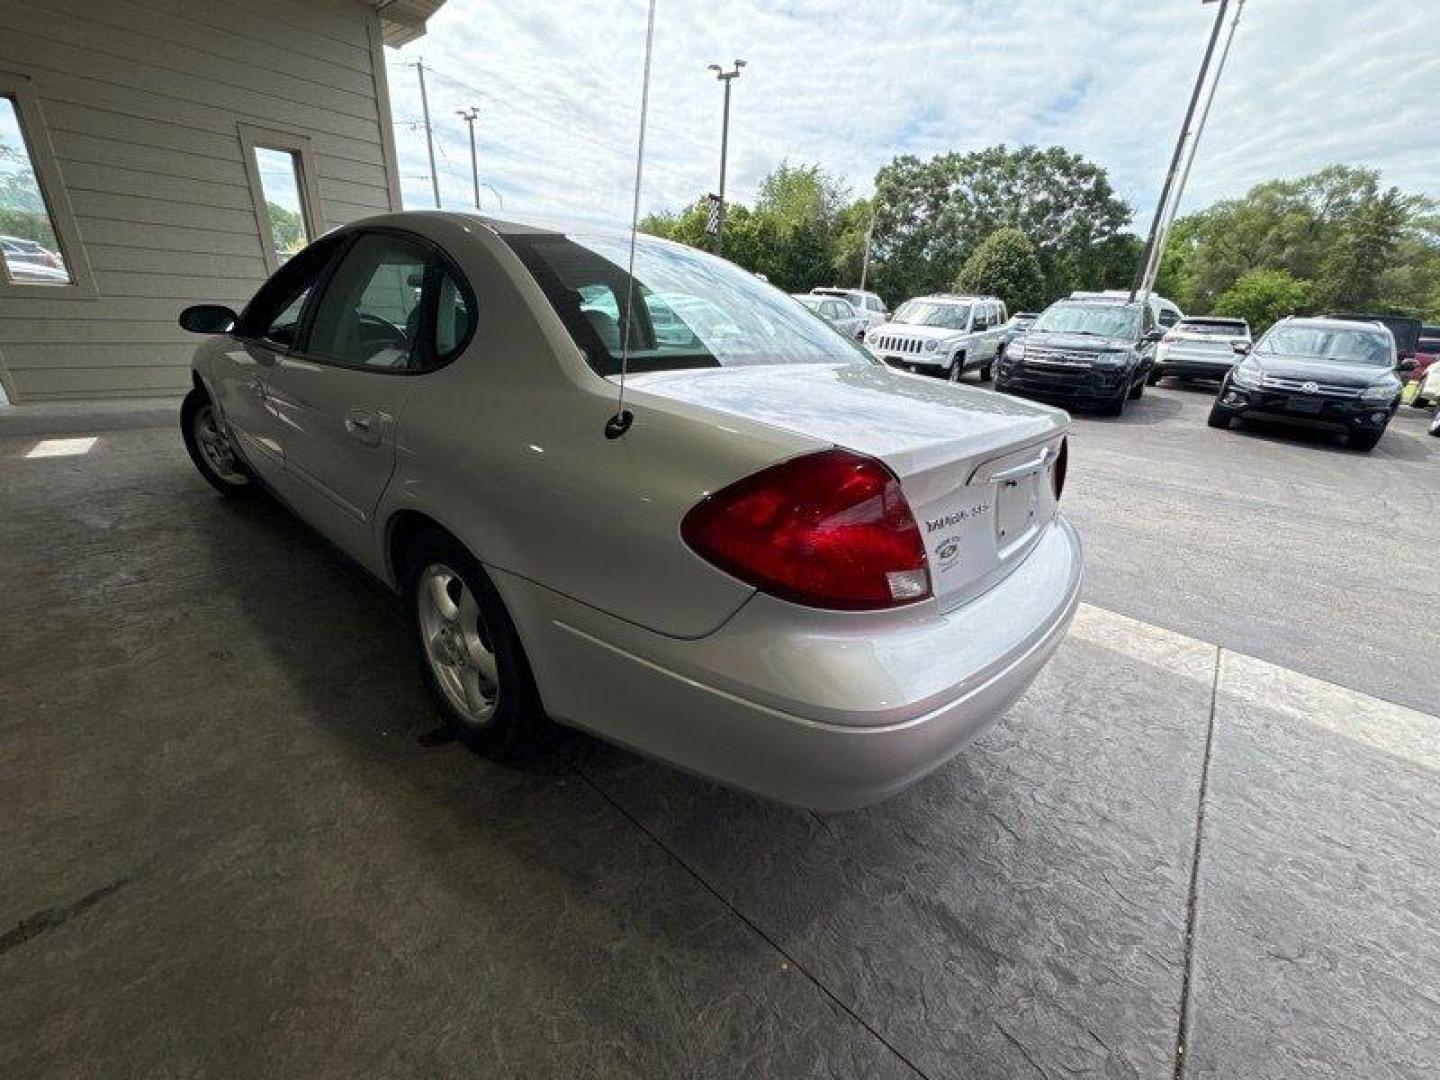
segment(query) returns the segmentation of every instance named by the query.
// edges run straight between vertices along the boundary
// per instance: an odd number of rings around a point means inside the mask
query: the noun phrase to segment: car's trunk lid
[[[924,537],[934,593],[942,608],[955,605],[995,583],[1022,558],[1054,513],[1053,472],[1069,419],[1062,411],[981,389],[900,373],[879,365],[855,364],[827,365],[803,364],[654,372],[630,377],[634,400],[661,406],[668,400],[777,427],[881,459],[898,477]]]

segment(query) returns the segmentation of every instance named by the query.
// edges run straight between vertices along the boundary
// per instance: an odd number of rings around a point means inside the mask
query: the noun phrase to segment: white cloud
[[[1214,11],[1197,0],[891,0],[883,4],[812,0],[772,3],[659,1],[643,209],[675,208],[716,187],[722,90],[705,65],[743,57],[750,64],[733,87],[729,193],[744,201],[778,161],[820,162],[864,194],[879,167],[898,154],[972,150],[996,143],[1060,143],[1105,167],[1142,227],[1148,221]],[[456,108],[479,106],[480,176],[502,194],[508,217],[628,220],[634,168],[645,19],[644,0],[497,5],[474,0],[448,0],[421,41],[389,55],[393,109],[399,122],[419,118],[414,70],[400,65],[421,57],[434,69],[428,90],[440,148],[437,162],[446,206],[470,203],[468,141]],[[1336,161],[1378,167],[1390,184],[1440,197],[1440,53],[1433,0],[1249,0],[1184,202],[1192,209],[1271,177],[1299,175]],[[397,132],[407,206],[431,204],[423,135],[402,124]],[[495,197],[481,189],[486,210],[497,210]]]

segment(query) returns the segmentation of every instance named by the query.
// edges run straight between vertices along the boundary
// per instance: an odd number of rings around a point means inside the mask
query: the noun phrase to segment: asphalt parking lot
[[[1203,391],[1153,387],[1119,419],[1078,419],[1065,505],[1088,543],[1087,604],[1053,663],[1005,720],[935,776],[881,807],[833,817],[801,813],[717,788],[577,735],[526,768],[496,766],[439,737],[393,602],[275,504],[223,502],[193,472],[174,428],[114,414],[87,455],[26,459],[41,431],[0,433],[0,548],[7,558],[0,635],[0,1076],[289,1075],[1139,1077],[1426,1077],[1440,1073],[1440,717],[1440,579],[1432,571],[1440,508],[1440,444],[1408,408],[1368,456],[1315,436],[1205,428]],[[49,429],[92,432],[95,418],[76,413]]]

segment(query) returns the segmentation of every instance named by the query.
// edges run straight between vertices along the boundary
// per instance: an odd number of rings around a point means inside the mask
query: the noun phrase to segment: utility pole
[[[457,114],[466,122],[469,130],[469,138],[472,169],[473,199],[476,210],[480,209],[479,181],[478,176],[478,164],[475,134],[475,123],[478,117],[478,108],[472,107],[467,110],[465,109],[456,110]]]
[[[1160,229],[1171,195],[1179,165],[1194,114],[1230,0],[1219,0],[1219,7],[1174,150],[1130,296],[1132,302],[1142,290],[1148,302],[1151,263],[1158,263],[1157,243]],[[1211,3],[1215,0],[1202,0],[1202,3]]]
[[[731,70],[727,72],[718,64],[708,64],[708,70],[714,71],[718,80],[724,83],[724,96],[719,188],[719,212],[716,234],[716,254],[723,252],[723,234],[725,218],[725,191],[731,87],[732,81],[739,77],[741,69],[747,65],[743,59],[736,59]]]
[[[418,60],[412,63],[417,72],[422,105],[423,124],[426,131],[427,147],[435,208],[439,209],[441,205],[438,180],[438,173],[436,168],[433,133],[428,106],[423,61]]]

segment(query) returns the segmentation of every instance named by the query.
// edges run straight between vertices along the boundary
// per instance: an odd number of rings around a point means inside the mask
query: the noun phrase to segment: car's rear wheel
[[[405,560],[405,587],[412,629],[424,678],[454,733],[469,745],[488,756],[502,759],[521,756],[539,746],[551,730],[515,627],[499,595],[477,561],[448,536],[440,533],[425,533],[411,546]]]
[[[197,387],[189,392],[182,403],[181,414],[182,435],[187,450],[198,471],[215,489],[228,496],[247,496],[254,492],[256,485],[248,470],[237,454],[218,411],[207,394]]]

